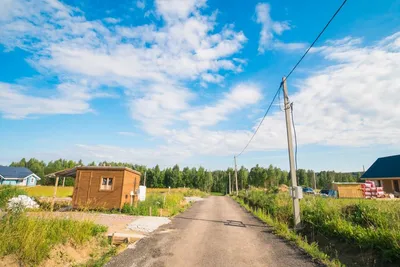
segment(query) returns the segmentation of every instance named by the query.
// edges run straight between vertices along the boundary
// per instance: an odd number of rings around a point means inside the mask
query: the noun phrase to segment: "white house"
[[[14,167],[0,166],[0,185],[7,185],[28,186],[35,186],[37,183],[41,178],[28,169],[24,167]]]

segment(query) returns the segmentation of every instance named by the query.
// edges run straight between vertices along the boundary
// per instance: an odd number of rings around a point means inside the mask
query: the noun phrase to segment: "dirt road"
[[[316,266],[309,257],[272,234],[267,227],[248,213],[229,197],[219,197],[211,196],[203,201],[195,203],[190,209],[172,219],[171,223],[160,228],[152,235],[139,241],[133,249],[128,249],[110,261],[107,266],[129,267],[166,266],[172,266],[176,267],[183,266],[254,266],[307,267]]]

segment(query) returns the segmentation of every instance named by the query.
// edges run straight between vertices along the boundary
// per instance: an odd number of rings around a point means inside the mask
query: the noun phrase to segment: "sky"
[[[84,0],[0,0],[0,128],[0,164],[6,165],[21,159],[34,157],[46,161],[62,158],[87,161],[118,161],[164,167],[175,165],[223,169],[233,166],[233,157],[243,149],[257,127],[280,83],[343,1],[291,0],[260,1],[252,0],[133,0],[128,1]],[[289,97],[293,103],[298,147],[298,168],[319,170],[358,171],[367,168],[379,157],[400,154],[400,0],[363,1],[349,0],[315,46],[287,81]],[[264,166],[271,164],[287,170],[289,165],[284,114],[281,95],[276,101],[252,142],[238,159],[238,164],[249,168],[257,164]]]

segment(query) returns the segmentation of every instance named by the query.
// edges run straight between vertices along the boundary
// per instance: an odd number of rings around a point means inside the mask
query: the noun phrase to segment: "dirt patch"
[[[0,257],[0,267],[19,267],[20,265],[18,259],[13,255],[6,255],[8,256]]]

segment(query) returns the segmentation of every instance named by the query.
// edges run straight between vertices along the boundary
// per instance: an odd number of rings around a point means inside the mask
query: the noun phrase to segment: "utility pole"
[[[286,123],[287,134],[288,146],[289,159],[290,167],[290,173],[292,185],[293,213],[294,211],[294,230],[299,229],[301,225],[300,210],[299,200],[295,192],[297,185],[296,171],[294,158],[293,147],[292,135],[291,114],[291,104],[289,103],[288,90],[287,91],[286,77],[281,78],[283,82],[284,100],[285,113]]]
[[[237,171],[236,156],[234,156],[235,168],[235,176],[236,190],[236,194],[238,197],[238,180]]]
[[[146,175],[147,171],[145,171],[144,176],[144,184],[142,185],[146,186]]]
[[[314,191],[316,188],[316,176],[314,171],[313,173],[313,179]]]
[[[231,184],[231,174],[229,171],[229,195],[232,193],[231,190],[232,189]]]

